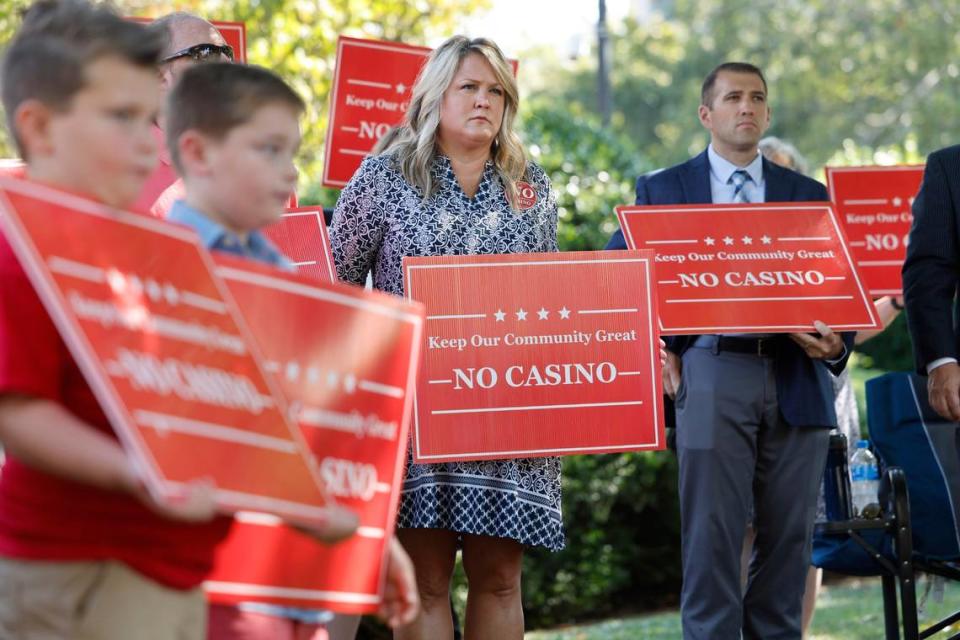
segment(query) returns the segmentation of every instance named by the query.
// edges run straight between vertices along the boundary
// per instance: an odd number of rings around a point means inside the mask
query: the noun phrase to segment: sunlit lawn
[[[823,586],[820,596],[810,640],[876,640],[883,637],[883,612],[879,578],[850,580]],[[612,620],[594,624],[526,634],[526,640],[677,640],[681,637],[679,612],[671,611],[651,615]],[[921,625],[939,619],[960,608],[960,586],[947,584],[942,603],[933,602],[932,596],[927,600],[927,612],[921,617]],[[955,625],[933,638],[944,638],[960,630],[960,625]],[[921,594],[926,585],[925,578],[919,585]]]

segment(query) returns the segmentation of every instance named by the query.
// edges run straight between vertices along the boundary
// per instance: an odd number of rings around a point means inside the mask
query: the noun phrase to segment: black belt
[[[762,357],[774,357],[776,350],[776,337],[756,338],[746,338],[722,336],[718,336],[716,347],[716,351],[725,351],[739,353],[750,354]]]

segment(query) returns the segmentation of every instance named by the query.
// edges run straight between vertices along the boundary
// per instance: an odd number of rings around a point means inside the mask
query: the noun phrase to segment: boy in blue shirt
[[[293,266],[258,230],[279,220],[296,185],[298,173],[293,162],[302,140],[298,121],[305,107],[301,98],[276,75],[259,67],[217,63],[197,66],[186,71],[168,97],[166,135],[171,158],[184,183],[185,199],[175,202],[166,219],[193,227],[206,247],[289,269]],[[301,637],[317,623],[325,620],[325,612],[259,606],[252,607],[211,607],[210,638],[267,638],[276,639]],[[381,614],[392,627],[411,622],[419,607],[412,565],[399,544],[392,540],[388,565],[388,583]]]

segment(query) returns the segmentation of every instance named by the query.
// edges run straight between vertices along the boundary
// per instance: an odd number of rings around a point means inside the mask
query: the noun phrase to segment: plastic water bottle
[[[869,448],[869,440],[860,440],[857,444],[857,448],[850,461],[851,488],[852,504],[855,517],[864,518],[876,518],[880,512],[880,508],[878,500],[879,484],[879,474],[876,458]]]

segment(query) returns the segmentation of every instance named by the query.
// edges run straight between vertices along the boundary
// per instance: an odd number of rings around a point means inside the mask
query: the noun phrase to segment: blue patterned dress
[[[537,203],[528,210],[512,211],[492,163],[488,162],[474,198],[469,198],[461,189],[447,157],[437,156],[432,171],[439,189],[425,201],[419,191],[405,181],[390,154],[367,158],[342,192],[335,209],[330,236],[339,278],[360,285],[371,271],[375,289],[403,296],[402,258],[408,256],[465,255],[543,252],[556,252],[557,206],[547,175],[531,162],[526,181],[537,191]],[[463,533],[509,538],[526,545],[558,550],[564,546],[561,512],[560,460],[556,457],[415,465],[409,456],[402,493],[398,525],[405,528],[440,528]]]

